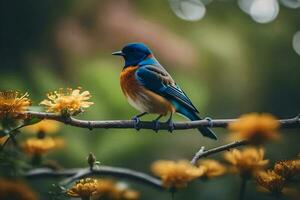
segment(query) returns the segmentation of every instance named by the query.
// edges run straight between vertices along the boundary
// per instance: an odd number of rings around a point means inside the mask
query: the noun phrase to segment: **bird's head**
[[[125,62],[125,67],[129,66],[133,66],[137,65],[141,62],[147,58],[152,56],[152,52],[151,51],[145,44],[141,43],[130,43],[126,45],[125,45],[121,51],[119,51],[112,53],[112,55],[121,56],[124,58]]]

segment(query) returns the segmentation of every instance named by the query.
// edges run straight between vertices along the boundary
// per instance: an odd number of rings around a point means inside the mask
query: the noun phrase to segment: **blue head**
[[[125,46],[124,46],[122,50],[117,52],[112,53],[112,55],[120,56],[124,56],[123,57],[125,61],[125,67],[130,66],[134,66],[139,64],[146,59],[153,56],[151,51],[145,44],[141,43],[130,43]]]

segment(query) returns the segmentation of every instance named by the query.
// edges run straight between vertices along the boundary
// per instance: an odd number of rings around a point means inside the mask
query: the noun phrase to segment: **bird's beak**
[[[124,56],[124,53],[121,51],[116,51],[118,52],[113,52],[112,55],[119,56]]]

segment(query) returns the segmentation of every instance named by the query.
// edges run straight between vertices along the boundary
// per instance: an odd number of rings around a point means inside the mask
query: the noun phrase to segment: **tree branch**
[[[55,171],[51,169],[47,168],[39,168],[28,171],[25,175],[26,178],[31,178],[54,177],[58,178],[63,177],[69,177],[61,182],[62,185],[67,185],[73,182],[78,179],[86,177],[93,175],[103,175],[123,178],[127,178],[132,179],[159,189],[164,189],[163,185],[161,180],[147,174],[133,170],[129,169],[116,167],[106,166],[100,165],[102,166],[94,166],[93,168],[89,167],[85,168],[77,168]],[[195,165],[197,161],[201,158],[237,147],[249,144],[249,142],[245,140],[241,140],[220,146],[207,150],[206,151],[204,145],[200,149],[191,160],[191,164]]]
[[[57,171],[47,168],[40,168],[31,170],[26,173],[25,177],[29,178],[52,177],[69,177],[61,182],[61,184],[68,184],[78,179],[92,175],[104,175],[132,179],[159,189],[164,189],[161,180],[147,174],[129,169],[106,166],[101,166],[90,168],[76,168]],[[134,121],[132,120],[97,121],[80,120],[72,117],[66,118],[58,114],[41,112],[28,111],[27,113],[29,117],[36,117],[42,119],[46,119],[55,120],[73,126],[90,129],[97,128],[134,128]],[[174,123],[174,129],[177,130],[197,128],[201,126],[226,128],[228,124],[236,120],[237,119],[219,119],[217,120],[203,120]],[[242,140],[223,145],[206,151],[203,146],[195,155],[191,161],[194,165],[200,158],[204,157],[240,146],[247,145],[249,141]],[[300,127],[300,118],[299,116],[289,119],[280,119],[281,128],[285,128]],[[151,122],[140,122],[139,127],[145,129],[155,129],[155,124]],[[159,123],[160,130],[168,130],[168,124],[164,123]]]
[[[95,121],[82,120],[71,117],[67,118],[57,114],[41,112],[27,111],[26,114],[30,117],[36,117],[42,119],[46,119],[55,120],[76,127],[87,128],[91,130],[95,128],[106,128],[104,129],[113,128],[135,128],[135,121],[131,120],[117,120]],[[207,120],[202,120],[193,121],[179,122],[174,122],[174,130],[193,129],[198,128],[201,126],[207,127],[222,128],[226,128],[228,124],[237,120],[235,119],[221,119]],[[287,128],[300,127],[300,120],[299,116],[287,119],[283,119],[279,120],[280,124],[281,124],[281,128]],[[146,121],[141,121],[138,126],[142,129],[150,129],[155,130],[155,123]],[[159,123],[159,130],[168,130],[169,128],[168,123]]]
[[[25,173],[25,177],[30,179],[35,178],[52,177],[57,178],[66,177],[70,177],[60,182],[63,185],[67,185],[79,179],[93,175],[110,176],[124,178],[132,179],[137,181],[159,189],[164,189],[163,185],[161,180],[147,174],[133,170],[129,169],[116,167],[106,166],[100,165],[102,166],[94,166],[93,168],[89,167],[85,168],[77,168],[61,170],[55,171],[51,169],[47,168],[39,168],[31,170]],[[214,148],[206,151],[204,146],[198,151],[191,161],[192,164],[195,164],[200,158],[204,157],[223,151],[240,146],[249,144],[246,140],[238,141]]]
[[[147,174],[133,170],[129,169],[116,167],[106,166],[102,166],[94,167],[92,171],[89,167],[85,168],[77,168],[55,171],[51,169],[47,168],[39,168],[28,171],[25,175],[25,177],[30,179],[37,178],[53,177],[58,178],[65,177],[69,177],[61,182],[62,185],[66,185],[71,183],[76,180],[93,175],[98,176],[98,175],[103,176],[110,176],[124,178],[132,179],[137,181],[148,185],[158,189],[164,189],[161,180]]]
[[[236,147],[245,145],[249,144],[249,142],[245,140],[240,140],[242,141],[237,141],[227,144],[211,149],[207,150],[206,151],[204,146],[203,145],[200,149],[191,160],[191,164],[195,165],[197,161],[201,158],[217,153],[224,151],[229,150]]]

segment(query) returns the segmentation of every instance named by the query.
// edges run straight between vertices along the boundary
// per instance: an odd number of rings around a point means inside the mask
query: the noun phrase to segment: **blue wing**
[[[139,68],[136,72],[136,77],[140,84],[144,86],[146,88],[168,99],[173,103],[177,105],[174,106],[177,107],[178,104],[194,112],[198,113],[198,111],[187,96],[175,82],[165,69],[162,66],[158,65],[144,65]]]

